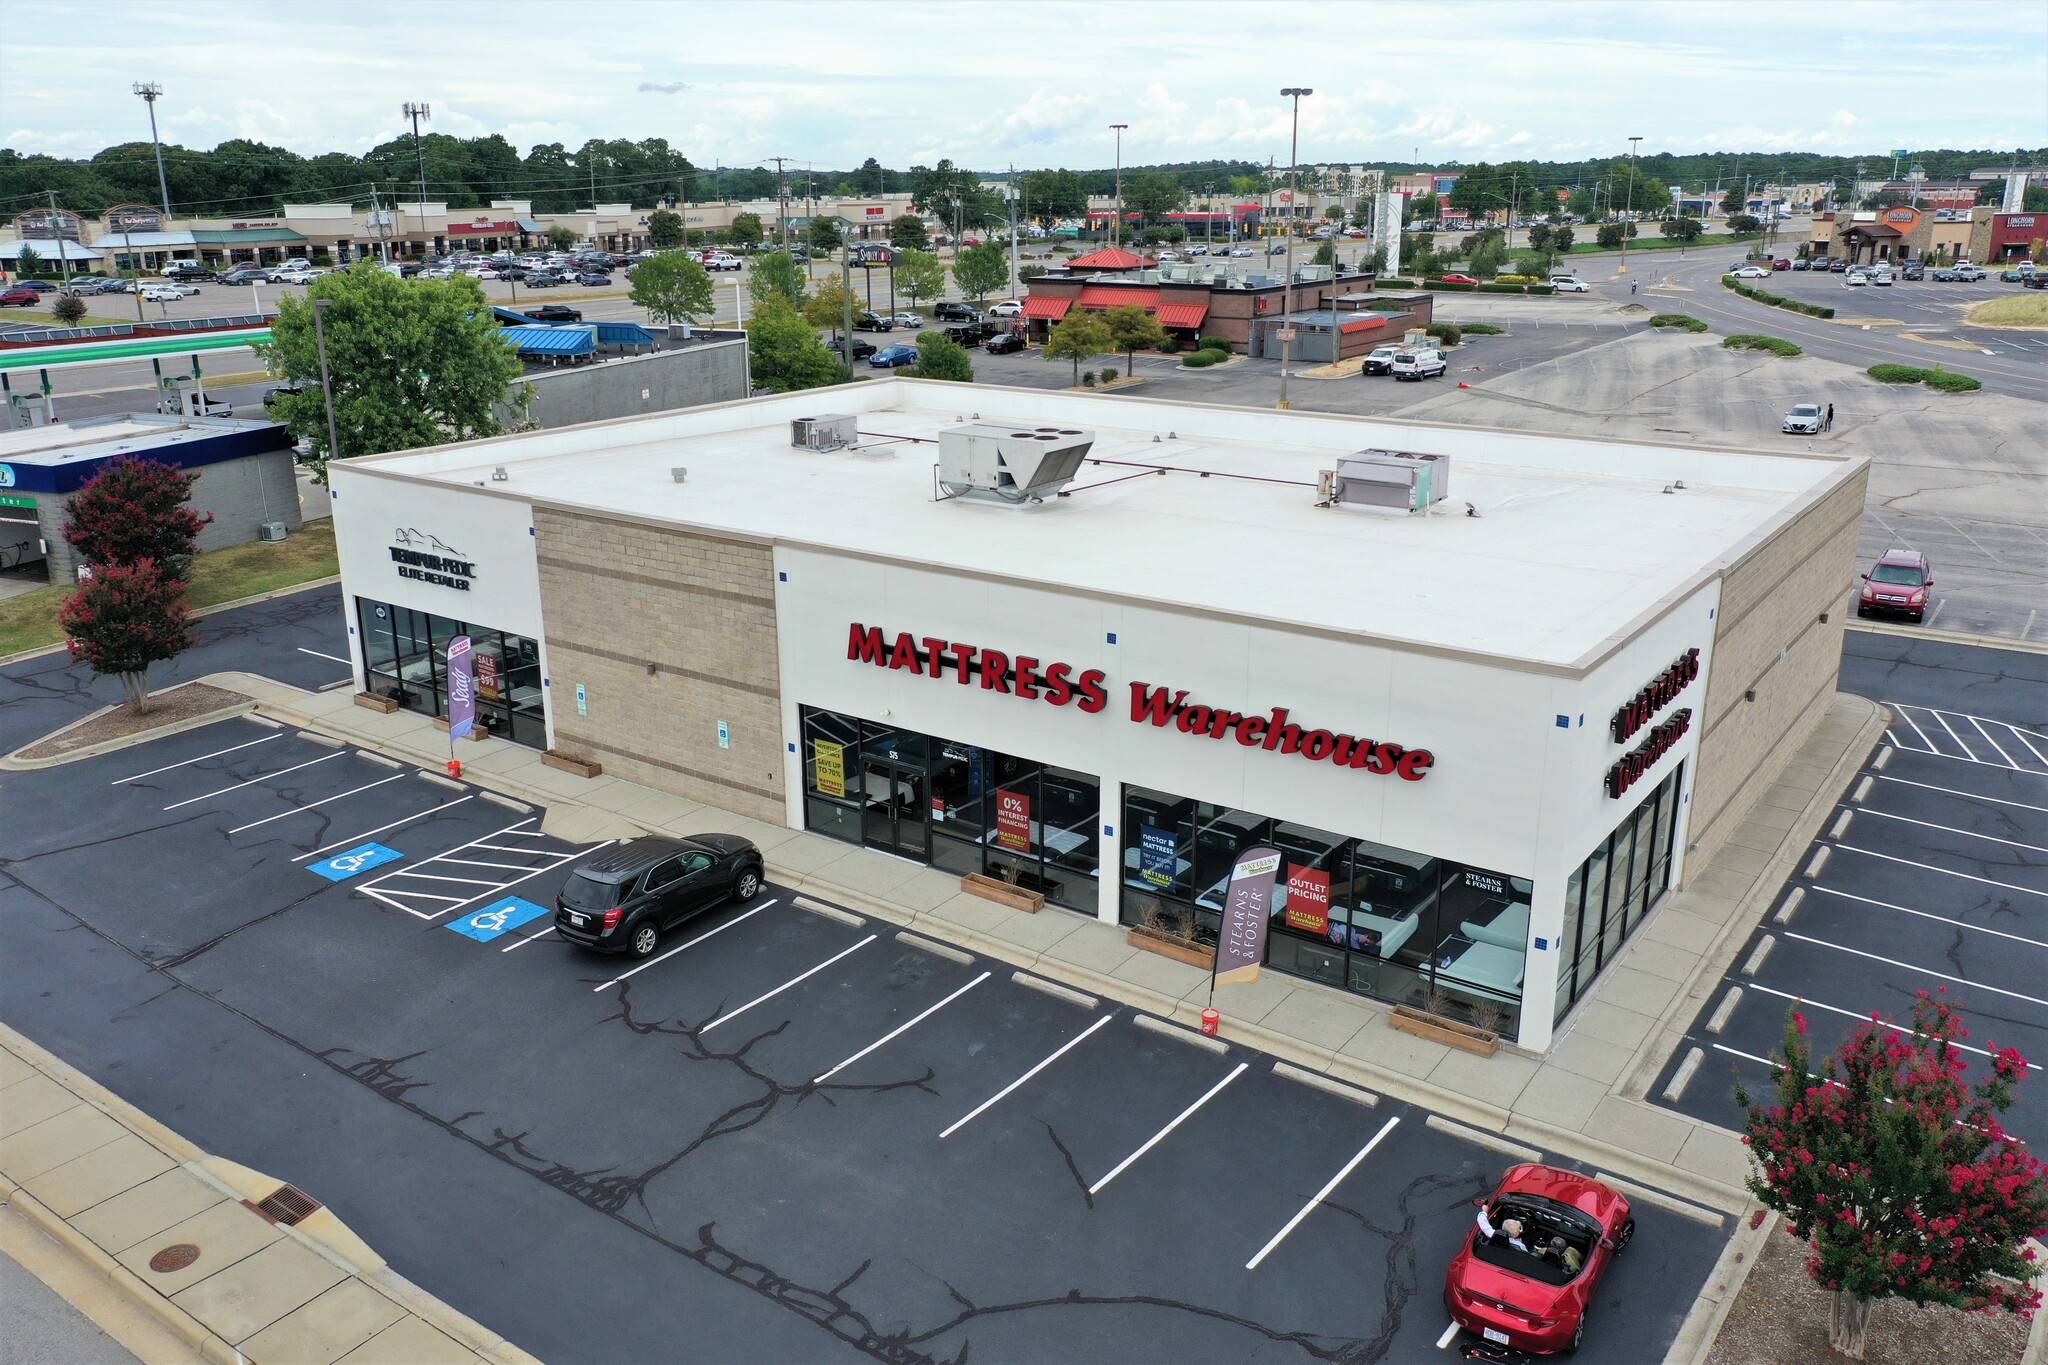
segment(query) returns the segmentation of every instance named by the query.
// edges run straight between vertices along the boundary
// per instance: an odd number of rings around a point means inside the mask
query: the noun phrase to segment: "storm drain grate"
[[[323,1207],[317,1200],[291,1184],[284,1184],[254,1207],[274,1221],[289,1226],[295,1225]]]

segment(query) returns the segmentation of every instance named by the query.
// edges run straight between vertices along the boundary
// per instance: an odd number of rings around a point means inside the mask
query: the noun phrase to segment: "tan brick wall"
[[[602,762],[606,773],[776,824],[786,823],[772,551],[765,545],[636,524],[584,513],[535,507],[535,523],[557,748]],[[586,688],[588,715],[577,715],[573,699],[578,682]],[[718,747],[717,724],[727,722],[731,748]]]
[[[1825,713],[1838,683],[1847,584],[1851,583],[1868,473],[1861,471],[1724,574],[1711,676],[1706,697],[1688,837],[1698,850],[1688,855],[1688,869],[1704,868]]]

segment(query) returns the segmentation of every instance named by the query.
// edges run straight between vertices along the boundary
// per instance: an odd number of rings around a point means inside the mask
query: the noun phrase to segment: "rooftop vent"
[[[1346,504],[1400,508],[1408,512],[1424,511],[1447,496],[1451,460],[1448,456],[1370,449],[1339,460],[1335,471],[1325,471],[1322,480],[1323,502],[1327,507]]]
[[[990,423],[973,423],[941,430],[939,478],[946,491],[955,496],[979,496],[1016,504],[1038,501],[1059,491],[1076,475],[1095,438],[1091,431],[1050,426],[1031,428]]]
[[[791,425],[791,444],[793,448],[817,451],[831,451],[851,447],[857,444],[857,419],[852,415],[826,414],[793,419]]]

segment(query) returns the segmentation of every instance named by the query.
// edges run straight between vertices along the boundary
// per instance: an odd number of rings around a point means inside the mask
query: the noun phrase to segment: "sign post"
[[[476,712],[475,661],[470,636],[455,636],[448,644],[446,673],[449,703],[449,719],[450,755],[447,766],[450,778],[460,778],[462,764],[454,756],[454,745],[457,740],[470,736],[474,729]]]

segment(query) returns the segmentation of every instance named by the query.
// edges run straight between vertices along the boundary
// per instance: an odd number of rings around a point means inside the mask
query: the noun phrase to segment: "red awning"
[[[1199,329],[1209,309],[1207,303],[1161,303],[1157,310],[1157,319],[1162,327],[1176,329]]]
[[[1105,309],[1121,306],[1134,305],[1155,311],[1160,305],[1160,291],[1155,288],[1130,288],[1109,285],[1083,286],[1078,299],[1078,305],[1085,309]]]
[[[1068,297],[1046,296],[1033,295],[1025,299],[1021,316],[1028,320],[1058,321],[1066,315],[1074,300]]]
[[[1368,315],[1347,320],[1340,324],[1340,331],[1347,334],[1366,330],[1373,330],[1385,326],[1389,319],[1387,315]]]
[[[1066,266],[1071,270],[1133,270],[1151,266],[1155,263],[1148,258],[1116,247],[1109,247],[1071,259]]]

